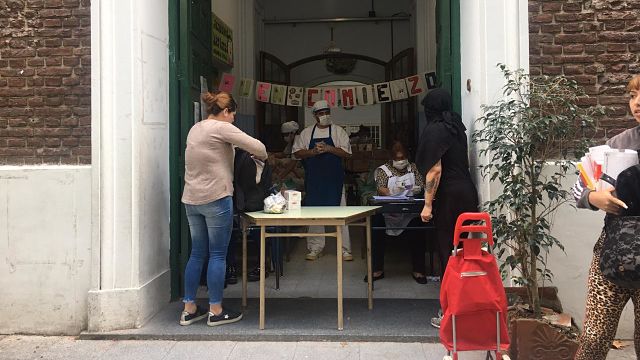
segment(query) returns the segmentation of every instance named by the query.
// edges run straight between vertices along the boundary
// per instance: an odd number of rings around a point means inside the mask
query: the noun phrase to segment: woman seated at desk
[[[390,149],[391,159],[376,169],[374,174],[377,187],[377,193],[382,196],[405,195],[410,195],[421,192],[424,185],[424,176],[419,173],[414,163],[409,163],[407,149],[401,141],[394,141]],[[427,284],[425,263],[426,239],[422,231],[406,231],[402,229],[389,229],[384,232],[374,231],[372,238],[372,275],[374,281],[384,278],[384,261],[385,243],[388,235],[398,240],[405,240],[410,242],[412,262],[412,276],[418,284]],[[419,214],[378,214],[373,217],[373,227],[380,227],[385,226],[390,228],[417,227],[423,226]]]

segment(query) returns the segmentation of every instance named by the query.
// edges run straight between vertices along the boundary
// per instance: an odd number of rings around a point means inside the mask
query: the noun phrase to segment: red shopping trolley
[[[507,300],[496,260],[491,251],[493,243],[491,220],[488,213],[463,213],[457,218],[453,242],[454,249],[446,268],[441,287],[440,300],[443,313],[440,330],[440,340],[449,353],[443,360],[458,360],[458,351],[487,351],[487,359],[492,359],[491,353],[495,352],[496,360],[509,360],[509,356],[501,353],[509,348],[509,340],[507,330]],[[488,243],[488,251],[482,248],[483,241]],[[457,249],[461,240],[465,243],[463,249]],[[461,238],[462,233],[468,233],[470,238]],[[483,238],[477,238],[476,234],[480,234]]]

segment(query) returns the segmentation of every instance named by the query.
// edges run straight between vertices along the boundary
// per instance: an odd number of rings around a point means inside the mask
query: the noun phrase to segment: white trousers
[[[321,236],[308,236],[307,239],[307,247],[309,251],[313,251],[318,252],[323,250],[325,246],[325,237]],[[351,245],[349,233],[348,226],[344,226],[342,230],[343,247],[343,251],[351,253]],[[308,226],[308,232],[313,233],[328,232],[333,230],[333,226],[329,226],[325,227],[316,225],[316,226]],[[346,200],[344,187],[343,187],[340,206],[346,206]]]

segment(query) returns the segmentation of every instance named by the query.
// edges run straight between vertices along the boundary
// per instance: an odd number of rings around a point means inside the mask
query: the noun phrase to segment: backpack
[[[264,205],[263,200],[269,196],[272,186],[272,170],[270,166],[266,161],[259,182],[256,184],[255,180],[256,176],[256,164],[248,152],[240,148],[236,148],[234,163],[234,178],[233,182],[234,188],[233,201],[235,210],[245,212],[258,211],[263,209]]]
[[[616,196],[629,207],[622,210],[622,216],[616,216],[608,214],[605,218],[605,236],[599,260],[600,269],[604,277],[612,283],[625,288],[640,289],[640,164],[628,168],[619,174],[616,180]]]
[[[626,169],[619,174],[616,180],[616,196],[625,203],[628,207],[627,209],[623,209],[622,215],[631,216],[640,216],[640,165],[635,165]]]

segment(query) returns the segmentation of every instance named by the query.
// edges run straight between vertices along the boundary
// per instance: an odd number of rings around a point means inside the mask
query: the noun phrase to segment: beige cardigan
[[[233,145],[238,146],[262,160],[267,158],[266,148],[260,141],[248,135],[230,123],[212,119],[207,119],[197,123],[191,128],[187,137],[185,156],[185,184],[182,199],[183,203],[193,205],[202,205],[233,194],[233,170],[234,154]]]

